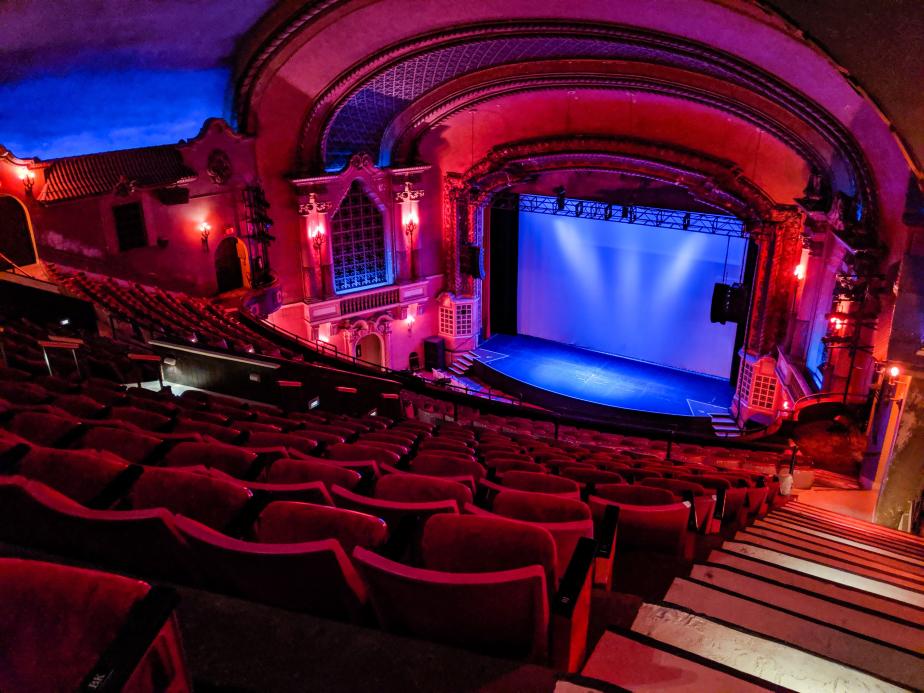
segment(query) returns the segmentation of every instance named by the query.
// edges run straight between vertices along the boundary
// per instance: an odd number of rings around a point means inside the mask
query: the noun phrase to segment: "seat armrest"
[[[125,620],[116,635],[103,652],[80,686],[79,691],[96,693],[122,691],[164,626],[172,615],[179,599],[175,591],[167,587],[153,586],[147,594],[132,606]]]
[[[597,541],[585,537],[580,538],[550,606],[550,663],[553,668],[565,672],[572,673],[580,670],[586,656],[591,597],[593,582],[594,560],[598,550]]]
[[[596,539],[598,543],[597,550],[594,561],[594,573],[593,582],[595,587],[609,591],[611,588],[614,557],[620,508],[615,505],[606,505],[602,519],[596,525]]]

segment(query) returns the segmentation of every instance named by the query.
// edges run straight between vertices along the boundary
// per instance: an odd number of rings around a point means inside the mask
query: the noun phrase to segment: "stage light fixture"
[[[611,219],[613,211],[613,205],[611,204],[607,204],[604,210],[604,219],[608,221]]]
[[[558,211],[563,211],[565,208],[566,199],[565,197],[566,191],[563,186],[559,186],[552,191],[556,193],[556,206]]]
[[[629,217],[629,207],[625,205],[624,205],[622,206],[621,207],[621,219],[625,219]]]
[[[691,216],[689,212],[686,212],[683,216],[682,222],[682,226],[683,230],[688,230],[690,225],[691,220]]]
[[[575,206],[575,217],[581,217],[583,213],[583,203],[582,201],[578,201]]]

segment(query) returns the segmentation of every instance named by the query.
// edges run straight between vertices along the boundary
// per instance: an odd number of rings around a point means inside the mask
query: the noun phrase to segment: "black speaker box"
[[[426,369],[434,369],[445,370],[446,366],[445,345],[445,340],[441,337],[430,337],[424,340],[424,365]]]
[[[730,285],[722,283],[716,283],[713,292],[710,310],[710,322],[716,323],[726,324],[729,318],[729,312],[732,290]]]

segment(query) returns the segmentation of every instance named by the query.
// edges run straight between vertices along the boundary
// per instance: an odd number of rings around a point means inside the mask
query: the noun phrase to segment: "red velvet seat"
[[[164,464],[169,467],[185,467],[199,465],[216,468],[232,476],[239,478],[249,478],[258,456],[255,452],[239,447],[206,440],[199,442],[182,442],[171,448],[163,458]]]
[[[561,470],[561,476],[577,482],[584,488],[590,485],[611,484],[618,484],[624,482],[623,476],[615,472],[599,470],[594,468],[589,469],[576,468],[572,467]]]
[[[259,493],[269,502],[286,500],[330,506],[334,504],[327,487],[319,481],[283,483],[279,483],[245,480],[239,480],[215,468],[207,468],[202,465],[192,467],[184,467],[183,471],[209,476],[231,482],[249,489],[255,495]]]
[[[422,543],[423,568],[414,568],[391,561],[359,547],[353,553],[356,563],[369,584],[372,603],[380,623],[385,629],[502,656],[529,659],[566,671],[576,671],[584,657],[591,585],[578,574],[576,582],[581,583],[566,600],[570,607],[564,612],[557,607],[562,600],[557,596],[550,610],[550,594],[554,592],[556,555],[554,541],[547,531],[523,522],[471,516],[435,516],[427,522]]]
[[[736,528],[745,522],[746,514],[746,508],[748,489],[743,487],[734,487],[733,480],[721,476],[709,474],[705,475],[682,475],[677,478],[681,480],[693,482],[715,490],[719,496],[719,502],[723,503],[721,522],[724,527]]]
[[[109,452],[94,451],[62,450],[35,446],[15,464],[17,473],[32,480],[43,483],[79,503],[85,504],[94,499],[128,467],[128,463]]]
[[[254,541],[265,543],[290,544],[331,539],[336,539],[348,554],[357,546],[373,549],[383,546],[388,536],[388,529],[384,520],[361,512],[327,506],[287,501],[278,501],[271,503],[263,510],[253,526],[250,537]]]
[[[518,491],[503,491],[494,498],[491,511],[493,515],[530,523],[548,530],[555,540],[557,551],[556,578],[561,578],[569,564],[580,537],[594,538],[594,526],[588,506],[579,500],[558,497],[553,495]],[[469,504],[465,508],[466,512],[473,514],[487,514],[487,511]]]
[[[679,497],[684,497],[686,493],[693,495],[693,503],[696,510],[697,527],[704,531],[708,531],[715,509],[715,498],[714,491],[694,482],[677,479],[669,479],[651,478],[641,481],[642,486],[650,486],[669,490]]]
[[[246,435],[240,430],[230,427],[193,419],[186,416],[181,416],[176,418],[176,423],[172,430],[178,433],[197,433],[203,435],[207,435],[223,443],[230,444],[235,444],[240,442]]]
[[[105,682],[105,689],[141,693],[157,690],[172,693],[191,690],[191,683],[186,670],[173,605],[172,593],[152,590],[148,584],[137,580],[92,570],[25,560],[4,558],[0,560],[0,691],[51,691],[96,690],[90,683],[97,679]],[[143,627],[152,629],[154,636],[143,644],[142,652],[110,661],[102,660],[103,652],[117,650],[113,644],[124,641],[129,632],[142,626],[142,617],[147,619]],[[131,610],[143,601],[150,609],[145,617]]]
[[[165,430],[168,425],[171,421],[169,417],[144,409],[132,406],[116,406],[111,408],[109,414],[109,418],[129,422],[142,429],[150,431],[156,431]]]
[[[218,530],[223,530],[234,519],[253,494],[242,485],[223,479],[188,473],[180,469],[155,468],[149,467],[133,485],[125,498],[126,506],[135,509],[164,508],[175,514],[184,515]]]
[[[155,450],[162,446],[162,438],[146,433],[113,427],[94,426],[90,428],[75,442],[74,446],[81,449],[106,450],[132,463],[141,463],[147,461]]]
[[[397,455],[399,459],[407,455],[410,451],[411,446],[397,443],[378,440],[371,440],[362,436],[357,444],[368,447],[387,451]]]
[[[15,476],[0,478],[0,540],[22,546],[42,549],[63,555],[120,567],[139,574],[163,577],[180,581],[189,579],[190,564],[187,548],[176,529],[173,515],[163,508],[127,511],[87,509],[43,484]]]
[[[366,587],[338,541],[330,538],[317,541],[289,544],[249,542],[230,538],[190,519],[181,516],[176,518],[177,526],[190,546],[205,585],[226,593],[284,608],[344,620],[359,620],[367,599]]]
[[[52,398],[50,393],[43,387],[33,383],[18,381],[2,380],[0,383],[0,398],[4,399],[15,404],[26,405],[31,405],[42,404],[50,402]]]
[[[472,503],[472,492],[468,487],[455,481],[442,478],[411,473],[389,474],[379,479],[375,488],[375,497],[382,500],[394,501],[408,503],[415,503],[437,501],[455,501],[459,510],[467,503]]]
[[[601,520],[607,505],[615,505],[620,508],[619,516],[617,550],[628,549],[641,549],[682,557],[687,547],[687,533],[690,509],[668,490],[648,487],[613,485],[602,485],[596,488],[596,495],[590,495],[589,503],[595,520]]]
[[[321,482],[328,488],[338,485],[348,489],[354,489],[361,479],[361,474],[354,470],[338,466],[328,461],[281,458],[273,461],[261,474],[259,481],[278,484],[313,482]]]
[[[312,453],[318,446],[318,442],[311,438],[290,433],[278,433],[259,431],[251,431],[247,437],[246,445],[250,447],[283,447],[297,450],[306,454]]]
[[[485,476],[485,470],[481,465],[471,460],[466,460],[417,455],[409,464],[409,468],[413,473],[431,476],[470,476],[476,484]]]
[[[15,414],[13,418],[6,426],[9,431],[38,445],[53,447],[68,436],[75,434],[80,428],[80,421],[70,416],[62,416],[36,411],[22,411]]]
[[[580,500],[580,487],[578,483],[570,479],[539,472],[513,470],[503,474],[500,480],[498,490],[506,489],[530,492],[552,494]]]
[[[473,450],[466,442],[462,441],[435,437],[436,438],[430,438],[420,443],[419,450],[424,451],[432,451],[441,450],[449,452],[457,452],[467,455],[472,454]]]
[[[80,394],[60,394],[55,397],[53,404],[57,407],[63,409],[73,416],[80,418],[95,418],[104,412],[106,406],[91,397]]]
[[[328,430],[323,430],[323,427],[307,424],[305,428],[293,430],[289,434],[308,438],[314,440],[317,444],[332,445],[343,443],[347,437],[340,433],[335,433]]]
[[[326,453],[332,460],[348,460],[352,461],[361,460],[373,460],[380,463],[394,464],[400,461],[400,455],[389,451],[364,445],[356,444],[338,444],[328,448]]]

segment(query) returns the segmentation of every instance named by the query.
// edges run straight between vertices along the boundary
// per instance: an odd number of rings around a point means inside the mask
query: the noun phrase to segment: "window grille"
[[[450,306],[441,306],[439,310],[439,334],[445,336],[453,336],[454,325],[453,314],[453,308]]]
[[[388,283],[384,227],[382,213],[366,193],[359,181],[354,181],[345,197],[332,217],[332,246],[334,287],[335,293],[345,293]]]
[[[456,306],[455,332],[456,336],[470,336],[472,332],[472,304],[460,304]]]
[[[768,409],[772,409],[774,405],[777,383],[775,376],[771,375],[755,375],[750,397],[750,402],[752,406]]]

